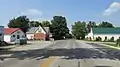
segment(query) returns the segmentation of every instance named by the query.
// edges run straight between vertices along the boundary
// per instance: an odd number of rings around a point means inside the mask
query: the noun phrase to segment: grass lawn
[[[116,47],[118,47],[118,45],[116,44],[106,44],[108,45]]]

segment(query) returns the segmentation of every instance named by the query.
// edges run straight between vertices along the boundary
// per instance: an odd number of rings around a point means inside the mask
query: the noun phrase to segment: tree
[[[37,27],[41,24],[37,21],[30,21],[29,23],[29,27]]]
[[[13,19],[9,21],[8,26],[10,28],[20,28],[25,32],[26,32],[29,26],[28,27],[29,19],[25,16],[20,16],[16,18],[13,18]]]
[[[50,27],[50,22],[48,21],[42,21],[41,23],[43,27]]]
[[[72,38],[72,36],[69,32],[68,34],[67,32],[66,37],[68,39]]]
[[[95,27],[93,28],[98,27],[95,22],[89,21],[89,23],[87,25],[87,32],[89,33],[91,30],[91,28]]]
[[[103,21],[103,22],[99,24],[99,27],[102,28],[113,28],[114,27],[111,23]]]
[[[69,30],[67,26],[66,18],[61,16],[54,16],[52,20],[51,19],[50,31],[52,34],[54,39],[62,39],[67,36],[65,35],[69,33]]]
[[[72,25],[72,33],[76,39],[84,39],[87,32],[86,25],[86,24],[87,23],[78,21],[73,24],[75,25]]]

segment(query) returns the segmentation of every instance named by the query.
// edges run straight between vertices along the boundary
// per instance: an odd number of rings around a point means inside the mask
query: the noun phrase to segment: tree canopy
[[[42,21],[41,24],[43,27],[50,27],[50,22],[48,21]]]
[[[91,21],[89,21],[87,25],[87,32],[89,33],[91,29],[91,28],[96,27],[98,27],[95,22]]]
[[[86,23],[84,22],[79,21],[75,22],[72,26],[72,33],[76,39],[84,39],[85,37],[86,32],[87,34]]]
[[[42,23],[40,23],[37,21],[31,21],[27,24],[29,24],[29,27],[37,27]]]
[[[114,27],[113,24],[112,24],[108,22],[103,21],[103,22],[99,24],[99,27],[102,28],[113,28]]]
[[[63,39],[65,36],[66,38],[66,36],[69,32],[69,30],[67,26],[67,22],[65,17],[59,16],[54,16],[52,20],[51,19],[51,23],[50,30],[55,40],[56,39]]]
[[[20,16],[16,18],[13,18],[13,19],[9,21],[8,26],[10,28],[20,28],[25,32],[26,32],[29,26],[28,27],[29,19],[25,16]]]

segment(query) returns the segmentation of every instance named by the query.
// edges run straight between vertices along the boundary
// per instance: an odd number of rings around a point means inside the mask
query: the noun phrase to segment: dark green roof
[[[120,28],[116,27],[118,28],[92,28],[93,32],[93,34],[120,34]]]

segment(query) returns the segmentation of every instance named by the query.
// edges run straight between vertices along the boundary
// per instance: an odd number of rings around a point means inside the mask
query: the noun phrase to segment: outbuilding
[[[34,40],[32,39],[39,40],[46,40],[46,36],[47,34],[45,30],[42,26],[38,26],[40,27],[33,27],[29,28],[27,32],[26,31],[27,37],[28,40]]]
[[[91,28],[91,29],[90,33],[86,36],[84,37],[87,38],[88,38],[92,40],[96,40],[97,37],[99,37],[103,40],[101,41],[104,41],[106,37],[109,41],[111,38],[115,38],[113,39],[116,40],[120,37],[120,28],[118,27],[115,28]]]
[[[15,39],[25,38],[25,33],[19,28],[4,28],[4,41],[9,42],[15,42],[17,40]]]

